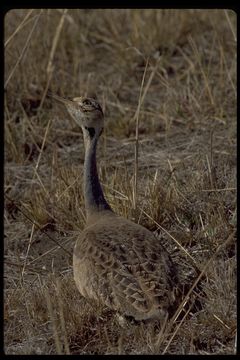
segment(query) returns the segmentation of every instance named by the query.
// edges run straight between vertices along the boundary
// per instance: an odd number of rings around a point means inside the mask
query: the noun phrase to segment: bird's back
[[[111,308],[116,310],[123,314],[132,316],[137,320],[153,318],[162,318],[166,313],[174,301],[175,297],[174,295],[177,278],[176,270],[168,253],[155,236],[148,230],[141,226],[114,214],[110,214],[106,213],[106,216],[102,216],[95,222],[91,225],[87,226],[78,239],[75,246],[73,263],[74,267],[74,277],[78,288],[80,292],[84,297],[99,300]]]

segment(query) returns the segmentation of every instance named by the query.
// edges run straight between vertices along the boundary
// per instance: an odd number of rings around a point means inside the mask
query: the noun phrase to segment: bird
[[[122,316],[131,318],[136,321],[142,321],[155,319],[160,321],[169,316],[170,311],[176,299],[178,279],[177,271],[169,252],[152,232],[143,226],[121,216],[113,211],[106,199],[98,175],[96,155],[98,141],[104,129],[104,114],[101,106],[95,99],[83,96],[70,99],[49,93],[52,98],[65,105],[76,124],[81,127],[83,135],[85,152],[84,163],[84,197],[86,213],[86,226],[78,236],[73,250],[73,274],[76,285],[81,295],[87,299],[98,301]]]

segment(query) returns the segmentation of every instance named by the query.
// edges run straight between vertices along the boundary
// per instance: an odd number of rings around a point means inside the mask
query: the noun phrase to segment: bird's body
[[[81,294],[87,298],[91,298],[99,300],[120,313],[133,317],[137,320],[165,317],[167,311],[175,299],[174,295],[175,279],[176,276],[174,267],[168,254],[161,244],[152,233],[145,228],[128,220],[116,215],[110,211],[106,211],[98,217],[91,224],[87,226],[77,240],[74,251],[73,264],[75,281]]]
[[[161,319],[165,317],[175,300],[175,293],[177,282],[177,275],[175,267],[167,251],[156,237],[148,230],[142,226],[115,214],[105,199],[97,173],[96,158],[96,146],[103,129],[103,113],[99,104],[94,99],[78,98],[71,100],[64,99],[54,95],[56,99],[64,103],[75,120],[82,128],[84,137],[85,151],[84,174],[84,191],[87,216],[87,225],[76,241],[73,257],[73,265],[74,277],[78,290],[84,297],[97,300],[124,315],[131,316],[137,320],[152,319]]]

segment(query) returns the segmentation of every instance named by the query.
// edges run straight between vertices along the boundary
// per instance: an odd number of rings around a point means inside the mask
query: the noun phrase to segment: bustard
[[[74,247],[73,262],[74,277],[78,290],[84,297],[100,301],[123,315],[132,317],[136,320],[157,319],[161,320],[167,316],[170,309],[175,300],[175,293],[177,282],[177,275],[175,267],[167,251],[156,237],[148,230],[142,226],[124,218],[114,213],[105,198],[98,177],[96,159],[96,151],[98,140],[104,128],[104,114],[97,101],[91,98],[80,97],[70,100],[50,93],[50,96],[64,104],[75,121],[82,129],[85,148],[84,173],[84,194],[87,219],[85,228],[78,238]]]

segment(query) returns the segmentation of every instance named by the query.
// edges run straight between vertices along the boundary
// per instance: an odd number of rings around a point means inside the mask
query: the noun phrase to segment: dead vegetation
[[[228,10],[56,10],[11,10],[5,17],[5,138],[4,287],[4,350],[6,354],[233,354],[236,350],[236,247],[235,241],[236,219],[236,14]],[[75,96],[82,94],[97,96],[104,109],[106,117],[106,128],[99,147],[99,172],[106,196],[115,211],[148,227],[166,244],[184,277],[195,268],[199,270],[202,292],[198,296],[199,309],[194,311],[184,303],[174,310],[176,316],[163,324],[130,324],[120,325],[115,315],[100,305],[89,303],[79,295],[72,278],[72,251],[77,234],[84,227],[85,217],[82,189],[83,145],[81,134],[63,108],[53,103],[46,95],[47,89],[65,96]],[[196,280],[188,283],[190,296],[194,295]]]

